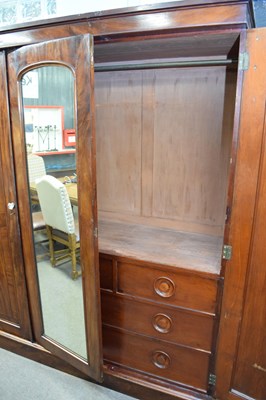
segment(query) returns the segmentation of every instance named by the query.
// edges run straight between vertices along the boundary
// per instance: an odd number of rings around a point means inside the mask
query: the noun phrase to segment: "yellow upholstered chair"
[[[81,274],[77,271],[77,253],[79,253],[80,245],[78,223],[75,224],[72,208],[66,188],[61,182],[52,176],[46,175],[36,181],[36,187],[43,217],[46,225],[49,242],[50,259],[53,266],[59,261],[70,258],[72,263],[72,278],[75,279]],[[54,246],[55,242],[63,244],[67,248],[62,250],[55,250]]]

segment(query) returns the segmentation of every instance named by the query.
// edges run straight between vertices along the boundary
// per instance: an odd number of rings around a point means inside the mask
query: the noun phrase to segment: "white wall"
[[[103,10],[121,8],[142,5],[160,3],[164,0],[0,0],[0,26],[6,26],[22,22],[69,15],[74,15],[83,13]],[[167,0],[167,2],[172,1],[181,1],[179,0]]]

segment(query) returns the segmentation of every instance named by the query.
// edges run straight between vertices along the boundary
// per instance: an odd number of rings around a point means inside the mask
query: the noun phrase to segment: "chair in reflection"
[[[72,278],[75,279],[81,274],[77,271],[77,254],[80,248],[78,223],[75,223],[70,201],[66,188],[59,180],[52,176],[46,175],[36,181],[36,187],[41,208],[46,226],[49,243],[49,247],[51,264],[54,266],[60,261],[69,258],[71,259],[72,267]],[[55,250],[55,241],[66,246],[66,249],[60,250]]]
[[[45,222],[43,218],[43,215],[41,211],[35,211],[37,212],[32,212],[32,223],[34,235],[34,241],[35,245],[41,245],[48,244],[48,238],[46,232],[46,226]],[[42,248],[38,247],[38,251],[36,248],[36,255],[37,261],[42,259],[48,255],[46,249],[42,247]]]
[[[46,175],[46,170],[43,158],[37,155],[29,153],[27,157],[28,175],[29,179],[29,183],[34,182],[38,179]],[[35,211],[35,204],[39,205],[39,201],[37,196],[31,196],[31,201],[33,205],[32,208],[32,217],[33,229],[34,233],[39,232],[45,229],[45,223],[41,211]],[[41,243],[46,240],[40,240],[42,241],[37,241],[37,243]],[[39,208],[37,205],[37,210]],[[36,244],[36,239],[35,242]]]
[[[37,155],[33,154],[29,154],[27,158],[28,166],[29,183],[34,182],[38,179],[46,175],[46,170],[43,158]]]

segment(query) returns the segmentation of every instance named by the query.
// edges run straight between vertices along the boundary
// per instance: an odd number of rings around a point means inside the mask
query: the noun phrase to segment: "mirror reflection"
[[[21,81],[24,113],[25,140],[26,146],[29,189],[32,215],[32,226],[34,241],[44,329],[44,334],[50,338],[83,358],[87,359],[81,272],[79,257],[80,242],[79,235],[76,163],[76,135],[74,105],[74,78],[72,72],[67,67],[59,66],[45,66],[30,71],[24,74]]]

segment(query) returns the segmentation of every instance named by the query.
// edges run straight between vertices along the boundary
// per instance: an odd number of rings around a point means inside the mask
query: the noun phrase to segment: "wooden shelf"
[[[222,237],[203,234],[177,231],[172,229],[168,229],[138,224],[133,224],[100,219],[99,222],[99,249],[101,253],[124,257],[128,257],[137,260],[181,268],[209,274],[219,275],[221,267]]]
[[[39,156],[43,156],[58,155],[71,154],[76,153],[76,149],[70,149],[68,150],[53,151],[39,152],[35,152],[34,154]]]

